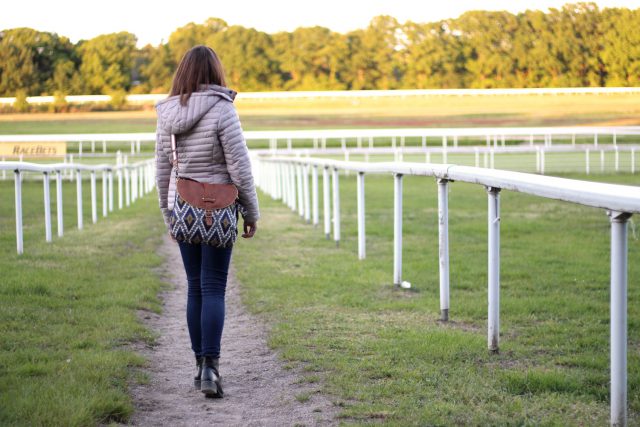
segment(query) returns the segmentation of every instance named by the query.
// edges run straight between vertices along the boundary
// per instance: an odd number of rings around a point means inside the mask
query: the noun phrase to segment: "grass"
[[[288,364],[300,366],[309,374],[322,377],[317,386],[329,393],[340,408],[343,424],[429,425],[606,425],[609,418],[609,222],[603,211],[511,192],[502,192],[501,229],[501,352],[491,356],[486,349],[487,271],[486,193],[482,187],[461,183],[452,184],[450,195],[451,322],[439,322],[437,206],[436,184],[428,178],[404,177],[404,279],[412,283],[411,290],[397,290],[392,287],[393,186],[391,177],[366,177],[367,260],[357,261],[355,177],[341,177],[342,240],[339,248],[323,238],[322,227],[314,230],[282,204],[261,196],[262,219],[259,234],[253,241],[244,242],[234,256],[244,300],[253,312],[261,314],[273,325],[269,342]],[[633,303],[640,295],[640,243],[635,233],[629,233],[629,425],[640,424],[640,307]],[[599,176],[597,179],[637,185],[637,177],[630,175]]]
[[[640,125],[640,105],[638,95],[620,94],[616,95],[555,95],[551,96],[529,95],[507,96],[451,96],[397,97],[357,99],[313,99],[260,101],[239,99],[236,104],[245,130],[270,130],[293,129],[396,127],[480,127],[590,125]],[[156,124],[155,110],[146,111],[63,114],[0,115],[0,134],[89,133],[154,132]]]
[[[25,255],[16,256],[15,239],[13,181],[0,182],[0,199],[5,201],[0,207],[0,299],[0,425],[45,425],[78,426],[126,422],[134,409],[128,391],[128,382],[149,380],[136,369],[145,365],[144,359],[133,351],[131,342],[153,343],[154,336],[139,323],[137,310],[160,310],[157,294],[163,284],[154,270],[161,261],[156,251],[164,227],[158,213],[155,196],[150,194],[123,211],[116,211],[92,226],[90,216],[90,199],[86,181],[84,202],[84,231],[76,230],[75,183],[64,183],[64,204],[65,236],[46,243],[44,237],[42,182],[23,182],[24,234]],[[56,237],[55,206],[53,202],[53,233]],[[55,186],[52,182],[51,193],[55,201]],[[103,212],[99,201],[98,210]]]

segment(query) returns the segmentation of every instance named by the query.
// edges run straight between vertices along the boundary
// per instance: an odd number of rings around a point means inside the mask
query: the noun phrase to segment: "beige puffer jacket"
[[[238,116],[233,103],[236,92],[227,88],[215,85],[208,85],[191,95],[186,106],[181,105],[179,96],[170,97],[157,103],[156,108],[158,117],[156,136],[156,177],[160,208],[168,226],[175,195],[175,178],[171,162],[171,134],[175,134],[176,138],[180,176],[208,183],[234,183],[239,190],[239,202],[244,209],[244,219],[248,222],[256,222],[259,217],[259,207],[247,148]]]

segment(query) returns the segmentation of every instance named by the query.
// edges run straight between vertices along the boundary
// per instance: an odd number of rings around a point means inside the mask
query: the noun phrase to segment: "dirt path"
[[[191,352],[185,316],[186,302],[186,279],[177,245],[166,238],[159,252],[168,260],[162,273],[173,286],[171,290],[163,293],[164,307],[162,315],[145,312],[143,316],[146,324],[160,335],[156,347],[143,349],[141,353],[150,360],[149,384],[142,386],[134,386],[132,391],[136,408],[132,421],[132,425],[149,426],[213,425],[228,426],[251,426],[336,425],[335,416],[338,410],[326,397],[318,393],[320,385],[300,382],[301,373],[284,369],[276,354],[267,347],[265,330],[260,320],[246,312],[240,301],[237,280],[232,272],[227,287],[225,328],[223,333],[220,366],[225,395],[223,399],[208,399],[199,391],[193,389],[192,380],[195,363]]]

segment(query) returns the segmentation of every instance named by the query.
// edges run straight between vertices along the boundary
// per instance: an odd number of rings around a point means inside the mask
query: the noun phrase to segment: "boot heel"
[[[214,397],[218,395],[218,388],[216,382],[212,381],[202,380],[201,383],[200,390],[204,393],[206,397]]]

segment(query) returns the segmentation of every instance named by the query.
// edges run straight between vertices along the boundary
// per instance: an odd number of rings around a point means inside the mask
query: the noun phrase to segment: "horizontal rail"
[[[382,173],[410,175],[430,176],[451,181],[460,181],[519,192],[610,210],[636,213],[640,213],[640,187],[592,182],[517,172],[446,164],[429,164],[405,162],[385,162],[371,163],[309,158],[265,157],[263,161],[300,164],[306,164],[357,172],[380,174]]]
[[[420,137],[437,137],[448,136],[455,137],[516,136],[523,137],[553,135],[640,135],[640,126],[624,126],[604,127],[582,126],[580,127],[510,127],[488,128],[402,128],[392,129],[388,128],[374,129],[323,129],[301,130],[251,131],[244,131],[245,140],[251,140],[337,138]],[[86,141],[155,141],[156,133],[116,133],[76,134],[0,135],[0,142],[30,142],[53,141],[79,142]]]
[[[113,165],[103,164],[95,165],[91,165],[76,163],[65,163],[47,164],[13,161],[0,162],[0,170],[16,170],[30,172],[47,172],[52,173],[52,172],[68,170],[75,171],[115,171],[123,169],[132,169],[148,162],[149,161],[142,161],[129,164]]]
[[[571,94],[640,94],[640,88],[634,87],[580,87],[578,88],[526,88],[482,89],[417,89],[383,90],[354,90],[332,91],[284,91],[262,92],[245,92],[237,94],[237,99],[242,100],[295,99],[308,98],[365,98],[388,97],[458,96],[494,96],[517,95],[548,95]],[[79,104],[86,103],[107,102],[111,101],[111,95],[69,95],[65,97],[67,102]],[[154,103],[166,98],[167,94],[130,94],[125,97],[128,102],[135,103]],[[49,104],[55,102],[55,96],[33,96],[25,98],[29,104]],[[16,102],[16,97],[1,97],[0,104],[10,105]]]

